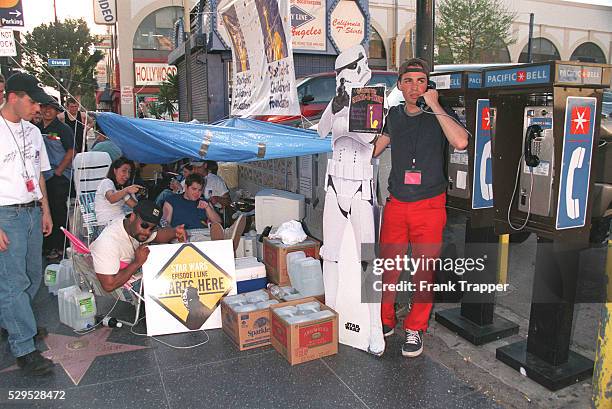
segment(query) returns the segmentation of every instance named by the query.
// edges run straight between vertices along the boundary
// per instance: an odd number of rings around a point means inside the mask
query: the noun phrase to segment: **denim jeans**
[[[169,189],[164,189],[157,197],[155,200],[156,205],[162,207],[166,200],[176,193]]]
[[[10,243],[7,250],[0,253],[0,323],[9,333],[8,341],[13,356],[18,357],[28,354],[36,349],[33,339],[37,332],[36,323],[31,304],[39,288],[42,278],[42,242],[41,211],[40,207],[20,208],[5,206],[0,206],[0,227],[8,237]]]

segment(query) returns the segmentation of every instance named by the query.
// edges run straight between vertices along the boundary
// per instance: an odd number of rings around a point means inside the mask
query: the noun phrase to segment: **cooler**
[[[259,262],[256,257],[244,257],[235,259],[235,267],[237,286],[237,293],[242,293],[254,291],[260,289],[266,288],[267,281],[265,265]]]

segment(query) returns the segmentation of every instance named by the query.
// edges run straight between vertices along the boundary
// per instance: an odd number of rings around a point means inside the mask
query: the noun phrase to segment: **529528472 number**
[[[8,400],[65,400],[65,391],[61,390],[8,390]]]

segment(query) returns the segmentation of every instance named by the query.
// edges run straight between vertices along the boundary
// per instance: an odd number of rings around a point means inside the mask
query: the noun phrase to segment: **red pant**
[[[411,280],[416,286],[417,291],[413,293],[413,304],[410,312],[404,321],[404,328],[414,330],[426,330],[432,306],[433,293],[429,291],[419,291],[420,282],[433,283],[433,264],[427,267],[425,259],[436,259],[440,254],[443,232],[446,222],[446,192],[434,197],[414,202],[402,202],[391,196],[384,209],[380,243],[380,258],[387,259],[394,259],[398,256],[403,259],[407,252],[409,243],[412,247],[412,259],[423,259],[422,264]],[[394,327],[396,323],[394,305],[396,297],[395,291],[383,291],[381,316],[383,325]],[[384,270],[383,277],[383,284],[397,284],[402,269],[393,268]]]

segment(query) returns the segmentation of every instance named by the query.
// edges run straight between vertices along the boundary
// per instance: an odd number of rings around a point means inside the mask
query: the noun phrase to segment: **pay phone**
[[[431,75],[430,80],[435,83],[439,94],[441,103],[454,111],[460,121],[472,136],[475,134],[475,126],[477,119],[476,103],[479,98],[486,98],[486,93],[481,86],[481,80],[482,76],[480,71],[457,71],[445,73],[435,73]],[[470,137],[469,146],[463,150],[456,149],[449,144],[446,159],[446,170],[448,179],[447,196],[447,206],[469,213],[473,212],[472,202],[473,176],[474,144],[473,137]],[[481,213],[476,219],[480,219]]]
[[[541,105],[524,107],[522,153],[519,179],[518,208],[521,212],[546,216],[551,216],[551,200],[554,175],[554,146],[553,123],[553,113],[552,106]]]
[[[447,166],[448,176],[448,186],[447,193],[451,196],[466,199],[470,199],[470,192],[468,182],[468,174],[469,158],[467,149],[459,150],[450,145],[448,148]],[[465,127],[466,125],[466,117],[465,98],[459,97],[456,105],[452,107],[455,113]]]
[[[581,247],[588,242],[592,203],[592,167],[593,147],[597,145],[603,90],[609,83],[612,69],[609,65],[577,62],[552,61],[513,66],[488,68],[483,71],[483,84],[488,93],[491,106],[498,110],[492,130],[493,148],[495,230],[500,233],[509,233],[523,229],[555,241],[565,241]]]

